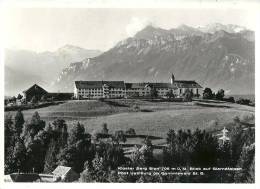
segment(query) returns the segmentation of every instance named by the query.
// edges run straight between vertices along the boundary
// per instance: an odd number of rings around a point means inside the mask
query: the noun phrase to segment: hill
[[[57,78],[62,69],[68,66],[70,62],[80,61],[87,57],[93,57],[102,53],[97,50],[89,50],[74,46],[70,45],[66,45],[53,52],[49,52],[49,51],[37,53],[37,52],[25,50],[19,50],[5,49],[5,95],[15,95],[23,90],[27,88],[32,84],[37,83],[49,88],[51,82]]]

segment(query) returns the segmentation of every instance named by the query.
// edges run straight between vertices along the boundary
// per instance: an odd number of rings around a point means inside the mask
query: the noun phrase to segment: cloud
[[[137,32],[141,30],[148,25],[149,25],[152,23],[146,18],[132,17],[129,24],[126,27],[126,31],[128,36],[130,37],[134,36]]]

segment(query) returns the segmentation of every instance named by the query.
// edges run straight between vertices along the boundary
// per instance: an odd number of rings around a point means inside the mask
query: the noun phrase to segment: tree
[[[241,126],[241,122],[239,117],[237,116],[236,115],[233,119],[233,121],[235,125],[235,126],[240,127]]]
[[[240,157],[238,161],[237,167],[242,168],[240,172],[239,170],[235,175],[234,178],[235,182],[240,183],[245,183],[250,182],[254,183],[254,164],[255,150],[255,146],[253,145],[248,146],[244,145],[242,149],[242,151]]]
[[[191,102],[193,97],[193,92],[191,91],[192,90],[186,89],[184,93],[184,99],[183,100],[187,102]]]
[[[85,130],[84,126],[79,123],[77,123],[77,125],[73,127],[69,135],[68,139],[68,143],[64,150],[62,150],[58,158],[60,163],[66,166],[68,166],[72,167],[75,171],[79,173],[82,172],[85,160],[86,161],[90,161],[93,159],[94,155],[91,151],[91,138],[90,134],[86,133],[85,134]]]
[[[244,105],[250,105],[252,103],[250,99],[246,99],[240,98],[236,101],[236,103]]]
[[[102,128],[101,133],[104,134],[108,134],[108,130],[109,131],[107,127],[107,123],[103,123],[102,126]]]
[[[13,126],[12,116],[10,114],[6,114],[8,115],[5,115],[4,134],[4,156],[5,170],[5,174],[8,174],[13,172],[12,165],[12,157],[14,148],[15,140],[15,136]]]
[[[221,89],[217,92],[216,97],[216,99],[219,100],[223,100],[224,96],[224,91],[225,90]]]
[[[13,154],[11,161],[12,169],[11,167],[12,172],[16,172],[23,171],[25,170],[24,164],[25,166],[26,156],[26,149],[22,140],[23,139],[17,138],[16,137],[15,144]]]
[[[17,99],[20,100],[24,97],[20,94],[18,94]]]
[[[26,147],[27,145],[27,143],[32,140],[33,140],[34,137],[39,131],[44,129],[45,125],[45,121],[41,120],[40,116],[37,111],[32,115],[32,116],[31,120],[25,124],[23,131],[23,138],[25,142]]]
[[[19,135],[20,137],[21,132],[22,134],[23,127],[24,121],[25,123],[23,113],[22,114],[21,110],[18,110],[15,116],[14,129],[14,130],[18,137]]]
[[[114,141],[120,142],[124,142],[125,143],[126,142],[126,138],[123,131],[121,130],[117,130],[119,131],[115,131],[115,133],[113,137],[114,139]]]
[[[134,129],[133,128],[130,128],[124,132],[127,134],[130,135],[136,135],[136,133]]]
[[[203,92],[203,98],[206,99],[213,99],[213,95],[214,97],[212,90],[209,88],[205,88],[205,90]]]
[[[47,150],[45,158],[44,171],[46,173],[51,173],[56,167],[57,166],[60,159],[58,159],[59,152],[64,149],[67,145],[67,141],[68,135],[66,122],[65,121],[61,119],[56,119],[58,120],[53,121],[52,125],[51,136],[49,144]]]
[[[44,141],[43,141],[39,138],[34,138],[27,144],[26,151],[27,152],[26,165],[27,171],[30,172],[34,171],[35,172],[40,173],[43,171],[44,165],[44,160],[46,151],[46,147],[44,145]]]
[[[228,141],[227,141],[223,144],[221,143],[219,147],[218,154],[217,166],[220,167],[230,167],[232,164],[232,144]],[[234,182],[234,173],[225,171],[223,171],[218,174],[217,173],[217,177],[216,182],[226,183],[230,183]]]
[[[16,97],[14,95],[11,99],[10,97],[10,101],[14,103],[16,102]]]
[[[232,97],[225,98],[224,100],[228,102],[235,103],[235,101],[234,97],[230,96]]]
[[[108,182],[108,170],[105,165],[104,158],[100,157],[97,154],[94,159],[92,161],[92,166],[89,166],[87,163],[85,169],[80,175],[80,182]]]
[[[143,140],[143,145],[140,150],[144,157],[144,162],[145,166],[156,166],[154,157],[153,156],[153,148],[151,140],[150,141],[149,137],[146,137],[144,141]]]
[[[175,96],[173,92],[173,90],[169,90],[166,94],[166,97],[169,99],[175,98]]]
[[[131,152],[130,160],[131,158],[131,166],[134,167],[138,167],[136,166],[143,167],[145,166],[145,159],[143,154],[140,150],[139,152],[139,148],[137,147],[136,146],[134,150],[132,154]]]

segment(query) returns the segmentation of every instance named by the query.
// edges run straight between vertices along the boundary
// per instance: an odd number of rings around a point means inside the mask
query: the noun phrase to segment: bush
[[[193,93],[191,90],[187,89],[186,89],[184,93],[184,99],[182,99],[186,102],[191,102],[192,101]]]
[[[125,136],[123,131],[121,130],[117,130],[119,131],[115,131],[115,133],[113,137],[115,141],[120,142],[124,142],[125,144],[126,140],[126,136]]]
[[[102,128],[101,133],[104,134],[108,134],[108,130],[109,131],[107,127],[107,123],[103,123],[102,126]]]
[[[132,128],[131,128],[127,130],[126,131],[125,133],[129,135],[136,135],[136,133],[134,129]]]
[[[205,90],[203,92],[203,99],[213,99],[214,95],[211,89],[209,88],[205,88]]]
[[[133,107],[133,111],[138,112],[140,111],[140,107],[138,105],[134,105]]]
[[[250,105],[252,103],[250,99],[246,99],[240,98],[236,101],[236,103],[244,105]]]
[[[18,94],[17,99],[20,100],[24,97],[20,94]]]
[[[217,93],[215,97],[217,100],[223,100],[224,96],[224,90],[222,89],[220,89]]]
[[[227,102],[235,103],[235,101],[234,97],[230,96],[232,97],[224,98],[223,100]]]
[[[194,94],[194,95],[195,98],[199,98],[200,96],[200,94]]]

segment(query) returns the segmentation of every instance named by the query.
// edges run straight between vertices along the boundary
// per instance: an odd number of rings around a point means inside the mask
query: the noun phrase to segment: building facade
[[[75,81],[74,86],[74,97],[78,99],[90,99],[109,98],[124,98],[125,96],[125,85],[124,81]]]
[[[171,95],[177,97],[182,97],[186,90],[190,90],[196,96],[201,96],[203,91],[201,86],[195,81],[185,80],[175,80],[173,73],[170,79],[170,83],[152,83],[148,82],[138,83],[126,83],[123,81],[75,81],[74,86],[74,98],[79,99],[88,99],[111,98],[120,98],[143,97],[149,97],[153,94],[161,98],[166,98]]]

